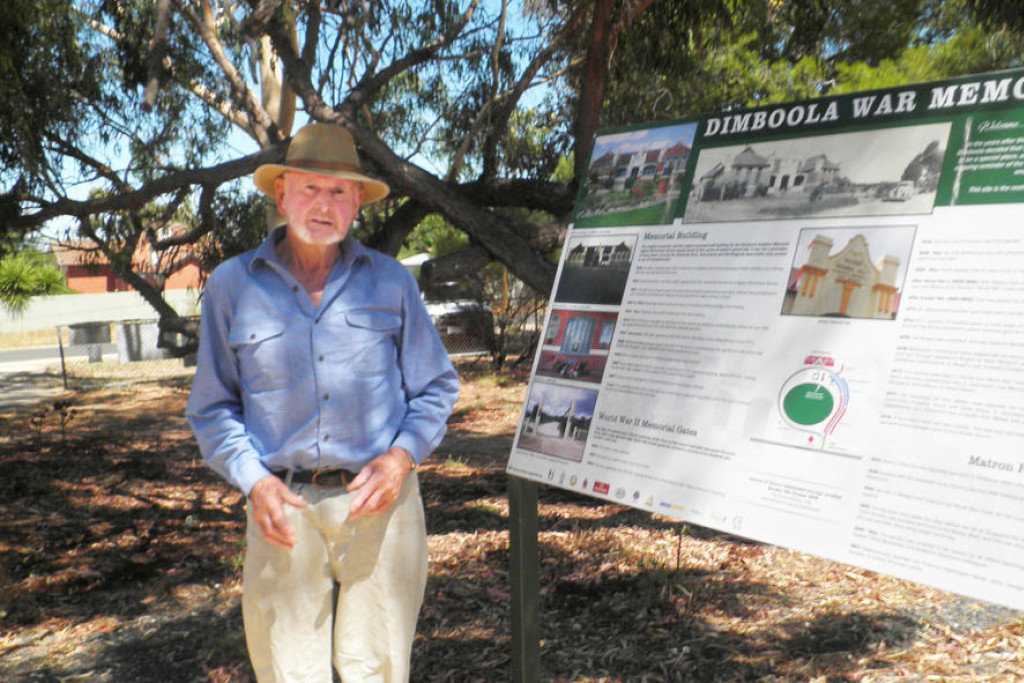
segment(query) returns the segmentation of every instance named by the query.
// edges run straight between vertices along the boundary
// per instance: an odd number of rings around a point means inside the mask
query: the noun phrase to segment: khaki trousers
[[[379,515],[365,515],[352,522],[348,520],[349,502],[357,495],[340,489],[318,489],[310,485],[291,485],[310,505],[303,510],[285,505],[288,518],[296,530],[298,541],[290,552],[266,542],[251,517],[251,505],[247,509],[247,547],[244,570],[243,613],[249,655],[259,683],[332,683],[332,663],[344,683],[395,683],[408,681],[411,651],[419,610],[423,601],[427,571],[427,549],[423,507],[415,471],[406,478],[400,497],[388,511]]]

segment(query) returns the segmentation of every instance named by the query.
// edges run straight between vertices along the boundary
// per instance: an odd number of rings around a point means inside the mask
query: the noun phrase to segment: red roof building
[[[129,291],[134,289],[119,276],[97,244],[89,239],[76,240],[51,240],[51,247],[60,268],[64,271],[67,285],[71,290],[82,293],[95,293]],[[190,244],[174,246],[156,251],[145,234],[139,241],[132,258],[132,270],[161,290],[199,288],[204,278],[195,246]],[[160,235],[160,239],[165,239],[185,229],[181,228]]]

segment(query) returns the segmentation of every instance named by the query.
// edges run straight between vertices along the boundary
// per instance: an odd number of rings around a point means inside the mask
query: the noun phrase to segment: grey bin
[[[68,325],[70,346],[86,346],[90,364],[102,361],[102,345],[110,343],[111,339],[110,322],[88,322]]]
[[[118,324],[116,344],[119,362],[123,363],[153,360],[162,360],[172,357],[166,349],[158,348],[159,334],[159,321],[125,321]]]

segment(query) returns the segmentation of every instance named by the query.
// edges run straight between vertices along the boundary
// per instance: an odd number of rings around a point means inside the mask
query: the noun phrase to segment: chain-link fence
[[[190,376],[194,371],[192,359],[175,358],[165,349],[159,347],[159,323],[155,320],[128,320],[115,322],[91,322],[63,326],[58,329],[58,344],[60,357],[48,371],[59,374],[65,387],[72,389],[86,388],[97,385],[126,384]]]
[[[535,297],[508,297],[493,306],[477,303],[462,307],[455,313],[435,317],[434,322],[447,349],[452,356],[460,357],[470,355],[488,357],[496,367],[501,367],[506,361],[524,356],[532,356],[544,316],[544,305]]]
[[[131,320],[114,322],[95,322],[67,325],[58,327],[59,357],[46,364],[46,373],[58,376],[67,389],[85,389],[98,386],[140,383],[190,377],[194,372],[194,358],[177,358],[158,346],[159,325],[157,320]],[[536,335],[537,320],[517,321],[513,324],[483,308],[471,308],[435,317],[434,321],[442,341],[452,357],[478,357],[484,362],[500,354],[503,358],[531,352]]]

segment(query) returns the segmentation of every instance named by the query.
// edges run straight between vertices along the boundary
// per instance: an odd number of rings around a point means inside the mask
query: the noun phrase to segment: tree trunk
[[[421,267],[420,274],[420,280],[426,288],[440,283],[458,280],[483,268],[494,260],[490,253],[483,247],[476,244],[462,248],[455,252],[426,261]]]
[[[597,0],[594,4],[594,14],[589,44],[585,61],[576,129],[576,142],[574,164],[574,177],[581,182],[585,177],[593,144],[593,136],[599,125],[601,110],[604,98],[610,56],[612,29],[612,0]]]
[[[550,292],[553,285],[556,266],[532,249],[528,241],[519,236],[509,223],[496,214],[477,205],[455,188],[399,157],[372,132],[357,126],[348,126],[353,136],[367,156],[371,157],[396,193],[416,198],[430,209],[445,216],[454,226],[471,236],[495,258],[503,263],[520,279],[538,293]],[[325,112],[325,118],[338,120],[338,115]]]

